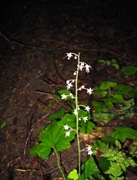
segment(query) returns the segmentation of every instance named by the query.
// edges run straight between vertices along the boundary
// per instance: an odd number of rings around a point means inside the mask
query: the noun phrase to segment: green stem
[[[81,173],[80,170],[81,172],[80,163],[81,165],[81,160],[80,145],[79,130],[79,119],[78,112],[76,115],[76,127],[77,141],[78,155],[78,172],[79,176]],[[76,102],[75,100],[76,104],[75,102],[76,107],[76,111],[77,113],[78,111],[78,81],[79,69],[80,57],[80,53],[78,53],[78,64],[76,76],[75,87],[75,92]]]
[[[60,164],[60,161],[56,148],[53,148],[56,158],[57,162],[57,165],[61,173],[64,180],[66,180],[65,176]]]

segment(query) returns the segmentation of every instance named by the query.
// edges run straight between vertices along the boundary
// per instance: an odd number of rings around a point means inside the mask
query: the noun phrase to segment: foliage
[[[120,67],[119,64],[118,64],[116,59],[111,59],[113,60],[99,60],[99,62],[105,65],[114,67],[115,69],[119,70]]]
[[[92,87],[88,88],[83,85],[81,87],[78,80],[80,71],[84,70],[88,73],[90,72],[91,66],[85,63],[80,61],[80,54],[70,53],[66,53],[69,61],[72,57],[78,61],[77,68],[74,74],[74,79],[67,80],[67,89],[62,89],[57,92],[54,96],[59,101],[65,101],[68,108],[67,109],[63,108],[59,109],[59,111],[54,113],[50,115],[49,119],[50,123],[47,127],[40,132],[39,137],[39,141],[31,148],[30,153],[33,156],[37,155],[41,158],[44,159],[48,157],[53,150],[57,160],[57,164],[60,171],[64,180],[104,180],[108,179],[113,180],[120,180],[124,179],[124,173],[129,166],[136,166],[133,158],[135,154],[137,141],[135,140],[137,137],[137,131],[131,128],[127,127],[117,127],[111,132],[102,136],[98,139],[95,139],[91,144],[87,144],[85,148],[81,150],[80,142],[80,138],[79,133],[90,134],[92,133],[93,129],[100,131],[98,127],[94,124],[99,121],[106,123],[116,117],[122,118],[134,116],[134,109],[136,93],[136,89],[129,85],[121,84],[116,82],[110,81],[104,81],[99,85],[94,88],[94,95],[92,103],[93,110],[92,111],[92,117],[90,111],[90,107],[85,103],[81,104],[79,101],[79,91],[84,91],[88,94],[91,95],[93,91]],[[71,146],[71,142],[76,138],[77,142],[78,155],[77,157],[78,163],[76,169],[72,169],[72,171],[68,174],[64,174],[58,154]],[[115,59],[110,60],[100,60],[100,63],[103,63],[105,65],[111,66],[118,70],[120,69],[120,67]],[[124,67],[122,70],[125,75],[133,75],[132,70],[136,74],[136,69],[133,70],[130,66],[130,69]],[[129,148],[128,152],[124,151],[125,144],[129,140],[133,140],[132,148]],[[81,152],[87,152],[88,157],[86,161],[81,164]],[[72,93],[70,89],[74,86],[76,90]]]

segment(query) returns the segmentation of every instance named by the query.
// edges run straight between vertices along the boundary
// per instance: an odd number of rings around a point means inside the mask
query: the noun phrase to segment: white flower
[[[88,117],[84,117],[83,119],[85,123],[88,119]]]
[[[77,72],[76,70],[73,74],[75,77],[77,73]]]
[[[88,88],[90,89],[87,89],[87,92],[90,96],[93,92],[93,89],[92,88]]]
[[[67,55],[68,60],[73,56],[72,53],[66,53]]]
[[[67,130],[69,129],[69,126],[68,125],[64,125],[64,129]]]
[[[87,146],[87,151],[91,151],[92,146],[91,148],[91,146]]]
[[[69,136],[70,136],[70,131],[66,132],[66,137]]]
[[[89,74],[91,66],[87,64],[85,66],[87,74],[88,72]]]
[[[67,79],[66,84],[69,84],[70,82],[70,80],[68,80]]]
[[[69,88],[73,87],[72,83],[68,83],[67,85],[67,89],[71,89]]]
[[[78,111],[75,109],[73,113],[76,115],[78,114]]]
[[[61,95],[61,99],[66,99],[67,97],[67,95],[63,94]]]
[[[88,155],[92,155],[93,153],[94,152],[90,149],[93,147],[89,146],[87,147]]]
[[[81,62],[79,66],[80,71],[82,71],[84,67],[84,62]]]
[[[85,109],[88,113],[90,111],[90,107],[88,106],[86,106]]]
[[[88,151],[88,155],[92,155],[94,153],[92,151]]]

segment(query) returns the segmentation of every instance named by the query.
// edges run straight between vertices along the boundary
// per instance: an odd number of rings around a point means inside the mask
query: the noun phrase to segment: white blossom
[[[73,87],[72,83],[68,83],[67,85],[67,89],[71,89],[69,88]]]
[[[92,151],[88,151],[88,155],[92,155],[94,153]]]
[[[88,113],[90,111],[90,107],[88,106],[86,106],[85,109]]]
[[[68,60],[73,56],[72,53],[66,53],[67,55]]]
[[[86,117],[83,117],[84,122],[86,122],[88,119],[87,115]]]
[[[62,94],[61,97],[61,99],[66,99],[67,97],[67,95],[66,94]]]
[[[70,136],[70,131],[68,131],[67,133],[66,131],[66,136]]]
[[[91,155],[93,154],[93,152],[91,149],[93,148],[90,146],[88,146],[87,149],[88,153],[86,154]]]
[[[87,92],[90,96],[93,92],[93,89],[92,88],[88,88],[90,89],[87,89]]]
[[[70,80],[68,80],[67,79],[66,84],[69,84],[70,82]]]
[[[91,148],[91,146],[87,146],[87,151],[91,151],[92,146]]]
[[[84,64],[86,63],[82,62],[79,64],[79,68],[81,72],[82,71],[84,67]]]
[[[67,130],[69,129],[69,126],[68,125],[64,125],[64,129]]]
[[[87,73],[91,72],[90,71],[91,66],[87,64],[86,63],[85,68]]]

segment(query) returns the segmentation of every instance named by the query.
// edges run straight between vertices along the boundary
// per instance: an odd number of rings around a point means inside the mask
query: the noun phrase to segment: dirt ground
[[[136,9],[137,5],[136,1],[127,1],[123,4],[122,2],[115,3],[114,1],[108,1],[104,4],[94,0],[79,2],[73,1],[67,2],[30,0],[21,3],[13,2],[7,6],[6,4],[1,7],[0,44],[1,45],[0,52],[0,124],[6,122],[5,128],[0,128],[0,157],[1,161],[0,166],[0,179],[3,180],[48,180],[52,180],[61,176],[57,168],[54,154],[51,154],[49,158],[44,160],[30,157],[29,152],[30,149],[38,139],[39,132],[49,123],[48,116],[63,106],[52,97],[53,93],[66,86],[66,80],[71,78],[72,74],[75,69],[73,62],[66,60],[66,53],[70,52],[81,53],[81,58],[93,67],[93,73],[90,78],[84,77],[85,81],[93,86],[110,77],[113,72],[108,72],[100,67],[97,60],[102,59],[117,59],[120,65],[132,65],[137,66],[137,23],[136,19],[137,15]],[[61,154],[62,163],[65,170],[67,172],[76,165],[76,148],[75,141],[72,147]],[[137,170],[129,170],[125,180],[133,180],[137,179]],[[137,118],[135,116],[131,121],[127,120],[121,124],[137,128]],[[137,84],[136,78],[132,80],[136,86]],[[83,161],[86,157],[83,153],[82,157]],[[87,101],[87,96],[82,98]]]

